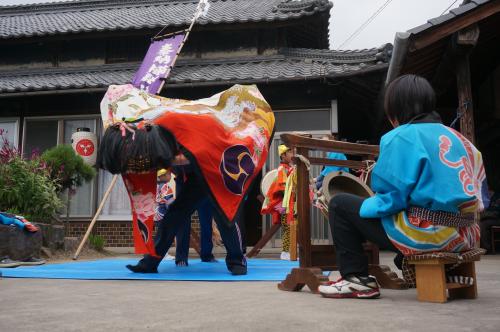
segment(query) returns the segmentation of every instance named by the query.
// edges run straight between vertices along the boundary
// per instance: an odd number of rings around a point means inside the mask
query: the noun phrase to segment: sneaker
[[[330,282],[328,284],[319,286],[318,290],[323,297],[332,298],[360,298],[367,299],[378,298],[380,295],[379,286],[375,278],[371,276],[367,277],[349,276],[344,279],[340,278],[339,280]]]
[[[284,252],[281,252],[280,258],[281,260],[285,260],[290,261],[290,253],[288,252],[282,251]]]
[[[47,262],[43,259],[41,259],[32,257],[28,259],[20,262],[20,265],[25,266],[29,266],[42,265],[46,263]]]
[[[235,265],[228,267],[228,268],[232,275],[246,275],[247,273],[247,267],[242,265]]]
[[[126,268],[135,273],[158,273],[157,268],[148,268],[144,263],[140,262],[138,264],[134,265],[126,265]]]
[[[21,262],[12,260],[10,258],[6,257],[2,258],[0,258],[0,268],[12,268],[17,267],[21,265]]]

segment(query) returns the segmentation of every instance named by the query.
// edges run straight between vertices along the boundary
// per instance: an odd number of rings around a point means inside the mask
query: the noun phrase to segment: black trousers
[[[359,211],[364,198],[355,195],[347,194],[338,194],[332,198],[329,204],[329,221],[334,242],[336,247],[337,263],[341,276],[345,277],[349,275],[364,276],[368,276],[368,258],[364,252],[362,244],[367,241],[369,241],[379,246],[380,249],[390,250],[399,254],[401,254],[397,248],[391,243],[383,227],[380,219],[364,219],[359,216]]]
[[[147,255],[141,260],[141,264],[145,264],[149,268],[157,267],[171,246],[175,236],[186,221],[191,221],[190,217],[196,209],[206,203],[208,196],[200,181],[194,173],[190,173],[186,181],[182,187],[177,193],[175,201],[169,207],[164,217],[163,221],[158,224],[155,240],[155,249],[158,257]],[[223,242],[227,252],[226,259],[226,264],[229,269],[233,266],[237,265],[246,266],[246,260],[243,254],[241,240],[241,235],[237,223],[230,226],[223,222],[219,214],[213,209],[215,221],[218,227]]]
[[[213,208],[208,197],[200,202],[197,209],[199,219],[200,231],[200,258],[203,260],[209,260],[213,257],[212,250],[213,252],[212,231]],[[189,216],[180,226],[176,236],[176,256],[175,258],[176,262],[181,261],[188,261],[191,230],[191,216]],[[176,190],[182,190],[183,182],[181,185],[179,180],[176,184]]]

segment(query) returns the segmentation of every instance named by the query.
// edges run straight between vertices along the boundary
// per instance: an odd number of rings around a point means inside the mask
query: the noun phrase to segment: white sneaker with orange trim
[[[282,251],[284,252],[281,252],[280,258],[281,260],[285,260],[289,261],[291,260],[290,253],[288,252]]]
[[[344,279],[342,278],[336,281],[332,281],[328,284],[319,286],[318,290],[323,297],[332,298],[358,298],[367,299],[378,298],[380,295],[379,286],[376,279],[371,276],[367,277],[349,276]]]

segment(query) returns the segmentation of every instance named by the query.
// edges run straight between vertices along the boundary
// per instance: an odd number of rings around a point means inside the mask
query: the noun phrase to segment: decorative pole
[[[209,6],[208,0],[201,0],[198,4],[194,14],[190,25],[187,29],[183,31],[186,32],[183,40],[180,45],[169,68],[168,75],[170,72],[174,67],[179,55],[187,40],[190,34],[195,23],[200,16],[205,16],[208,10]],[[168,36],[173,35],[171,34],[157,36],[161,31],[152,39],[156,40],[164,38]],[[166,77],[162,82],[156,94],[160,93],[165,83]]]
[[[161,29],[156,36],[151,39],[154,40],[160,40],[165,38],[171,36],[175,35],[181,32],[186,32],[182,41],[178,48],[173,60],[169,66],[166,76],[170,75],[170,72],[174,66],[182,49],[185,44],[196,21],[200,16],[204,16],[207,12],[210,5],[207,0],[200,0],[198,4],[188,29],[164,35],[159,35],[165,28],[165,27]],[[118,178],[118,174],[115,174],[103,197],[99,206],[82,240],[73,257],[73,261],[77,259],[93,228],[101,211],[105,204],[109,196],[111,191],[116,183]],[[163,78],[161,83],[155,94],[159,94],[164,86],[166,77]]]

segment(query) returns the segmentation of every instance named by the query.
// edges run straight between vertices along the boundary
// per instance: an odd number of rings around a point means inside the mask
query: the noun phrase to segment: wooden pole
[[[471,52],[476,45],[480,34],[479,28],[477,25],[473,25],[465,29],[459,31],[455,36],[453,41],[456,54],[456,61],[455,63],[459,112],[461,113],[460,122],[460,132],[474,144],[475,140],[474,118],[471,80],[469,56]]]
[[[460,118],[460,132],[474,144],[475,143],[473,109],[471,85],[470,84],[470,69],[469,56],[466,54],[457,59],[457,65],[456,69],[458,94],[459,110],[462,114]]]
[[[297,197],[298,231],[300,263],[301,268],[312,266],[311,243],[310,214],[309,191],[309,172],[306,165],[299,158],[297,161]],[[301,147],[296,150],[297,154],[305,156],[307,159],[309,150]]]
[[[246,254],[246,257],[249,258],[253,257],[259,254],[262,248],[269,242],[276,232],[280,229],[281,225],[282,224],[278,223],[271,226],[271,227],[262,237],[254,246],[251,251]]]
[[[172,70],[177,60],[179,55],[187,40],[189,36],[196,21],[200,15],[201,7],[201,0],[198,4],[197,8],[193,17],[190,25],[186,31],[186,35],[184,37],[182,42],[179,47],[173,60],[170,66],[170,71],[171,69]],[[156,94],[159,94],[163,88],[166,78],[164,78]]]
[[[109,196],[111,191],[116,183],[118,176],[116,173],[113,177],[111,182],[106,191],[96,212],[78,248],[73,257],[73,261],[77,259],[92,230],[94,225],[96,223],[98,216],[99,218],[100,213],[103,208],[106,201]]]
[[[118,175],[114,175],[112,181],[109,186],[103,197],[99,207],[96,212],[78,248],[73,257],[74,261],[78,258],[79,254],[88,238],[96,221],[107,199],[117,180]],[[186,30],[186,34],[183,39],[170,66],[170,70],[172,69],[183,47],[184,46],[195,23],[200,14],[201,8],[201,0],[200,0],[190,25],[188,29]],[[165,78],[161,84],[156,93],[156,95],[160,93],[165,83]]]
[[[293,261],[297,261],[297,224],[295,219],[291,225],[290,223],[290,260]]]

